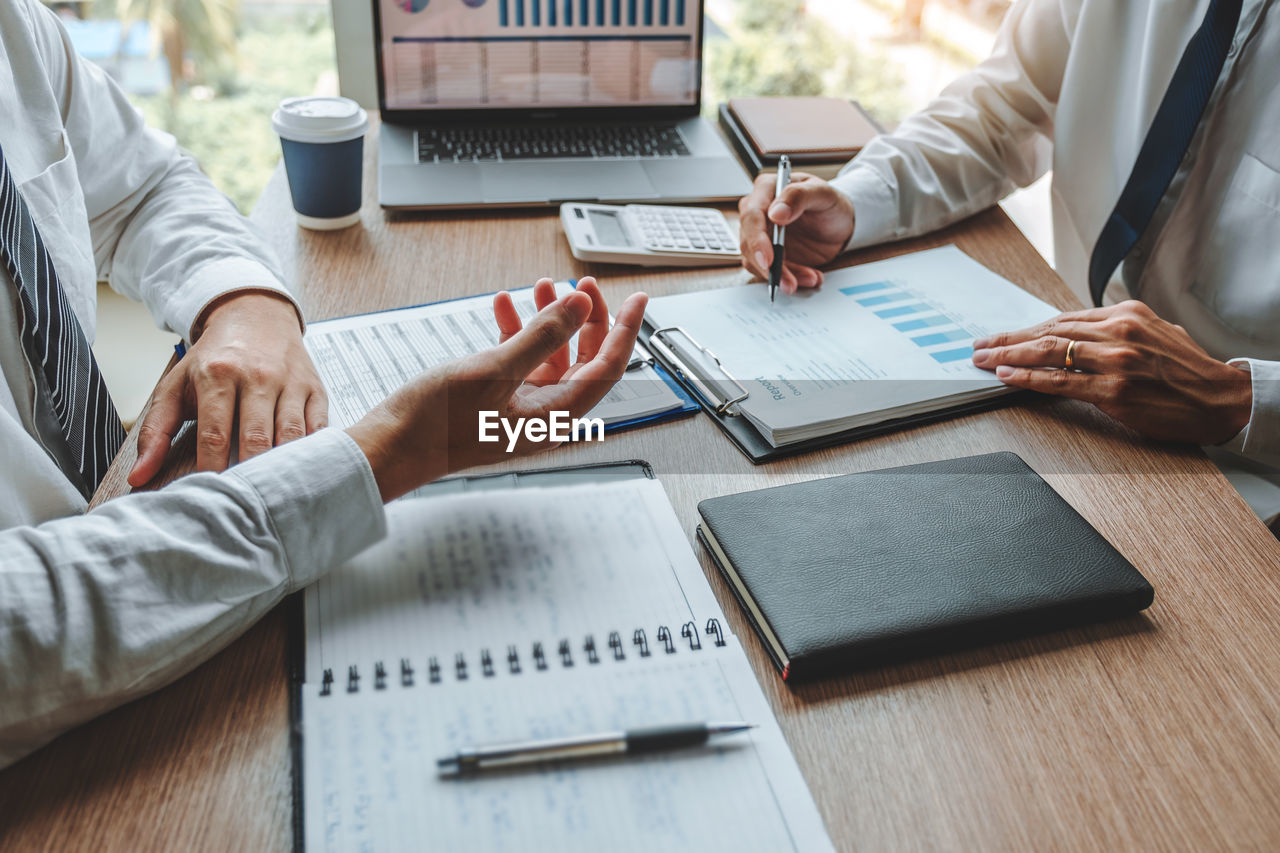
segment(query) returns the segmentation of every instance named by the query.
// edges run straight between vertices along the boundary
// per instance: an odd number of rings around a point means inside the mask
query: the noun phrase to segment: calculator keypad
[[[646,249],[657,252],[738,256],[737,237],[731,231],[725,218],[719,211],[713,210],[643,205],[629,205],[627,209],[636,234]]]

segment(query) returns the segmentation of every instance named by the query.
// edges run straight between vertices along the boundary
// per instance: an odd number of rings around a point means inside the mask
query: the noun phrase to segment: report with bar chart
[[[966,328],[966,319],[953,315],[927,298],[920,290],[901,280],[885,280],[839,287],[837,292],[852,298],[854,302],[907,338],[915,346],[949,372],[954,372],[971,358],[974,334],[971,328]]]
[[[446,109],[650,105],[690,105],[696,103],[699,68],[698,48],[702,9],[699,0],[379,0],[379,21],[386,105],[389,109]]]
[[[1028,327],[1055,315],[1057,310],[979,264],[953,245],[826,273],[824,285],[770,302],[764,287],[748,285],[652,299],[645,318],[653,328],[678,329],[714,354],[720,363],[712,363],[692,345],[677,354],[714,384],[719,370],[739,380],[748,393],[739,409],[774,447],[884,421],[969,403],[1009,391],[992,373],[975,367],[971,360],[973,339],[985,334]]]

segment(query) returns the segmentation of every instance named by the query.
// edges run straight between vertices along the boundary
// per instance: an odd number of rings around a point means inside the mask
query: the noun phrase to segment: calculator
[[[648,266],[726,266],[739,264],[738,233],[721,212],[715,209],[637,204],[618,206],[570,202],[561,205],[561,219],[574,257],[580,260]]]

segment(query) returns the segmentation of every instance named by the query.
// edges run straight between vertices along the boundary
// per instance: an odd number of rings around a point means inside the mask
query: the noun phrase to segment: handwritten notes
[[[430,655],[452,665],[459,652],[475,668],[484,649],[505,661],[511,645],[528,666],[534,641],[542,644],[545,655],[554,655],[564,639],[579,656],[589,635],[598,649],[606,649],[610,634],[619,633],[630,650],[636,629],[644,629],[648,644],[655,644],[661,626],[677,634],[689,620],[701,626],[720,611],[657,482],[646,482],[477,493],[397,502],[388,508],[389,537],[307,590],[307,681],[318,681],[323,670],[358,665],[367,674],[380,661],[394,665],[411,650],[423,664]]]
[[[495,850],[830,850],[820,817],[740,646],[728,627],[658,482],[639,480],[620,483],[482,492],[407,500],[391,505],[388,539],[315,585],[307,594],[307,676],[303,691],[305,830],[309,850]],[[439,778],[435,761],[465,746],[685,722],[746,720],[760,727],[709,747],[649,756],[546,766],[454,779]]]
[[[803,784],[775,727],[725,739],[716,746],[642,757],[568,763],[458,779],[439,778],[435,760],[468,745],[611,730],[667,722],[713,719],[772,719],[755,684],[732,685],[722,659],[740,651],[723,649],[677,661],[651,657],[623,668],[559,670],[521,682],[480,680],[468,685],[454,681],[413,691],[367,692],[336,702],[310,693],[306,700],[308,848],[328,850],[418,848],[499,851],[614,851],[667,849],[784,851],[822,849],[827,842]],[[789,799],[798,801],[791,813],[783,810]]]

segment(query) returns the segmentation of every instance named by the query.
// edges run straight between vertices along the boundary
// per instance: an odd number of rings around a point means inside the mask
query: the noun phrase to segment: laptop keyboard
[[[419,162],[491,162],[553,158],[600,159],[633,159],[690,156],[688,149],[675,126],[535,126],[426,128],[417,131]]]

